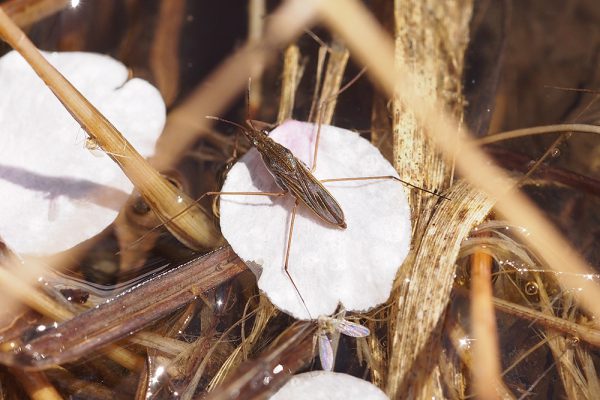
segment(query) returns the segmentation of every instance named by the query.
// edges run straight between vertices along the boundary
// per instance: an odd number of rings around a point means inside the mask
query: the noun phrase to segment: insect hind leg
[[[203,194],[198,198],[189,206],[172,217],[168,220],[163,222],[146,232],[141,236],[127,246],[128,249],[132,248],[137,245],[141,242],[145,240],[148,236],[157,230],[163,227],[186,212],[192,207],[198,204],[204,197],[209,196],[237,195],[251,196],[258,196],[277,197],[284,196],[287,192],[231,192],[211,191]],[[117,254],[121,253],[119,251]]]
[[[299,205],[299,201],[296,199],[292,210],[289,229],[288,230],[286,249],[284,260],[284,271],[288,278],[292,284],[309,316],[309,319],[313,319],[309,309],[303,297],[291,275],[288,268],[289,266],[289,259],[291,247],[295,218],[297,213],[297,209]]]

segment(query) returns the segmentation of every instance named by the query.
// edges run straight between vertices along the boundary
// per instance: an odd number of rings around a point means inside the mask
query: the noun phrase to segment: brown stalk
[[[304,367],[312,361],[314,354],[313,347],[317,324],[310,322],[299,321],[290,326],[273,342],[271,346],[256,359],[244,363],[222,384],[203,398],[207,400],[266,399],[287,382],[295,372]]]
[[[446,320],[446,325],[445,329],[449,336],[453,347],[461,362],[471,371],[472,371],[479,366],[474,362],[472,352],[469,345],[464,344],[464,339],[468,337],[468,336],[457,321],[451,317]],[[496,391],[497,397],[504,400],[511,400],[516,398],[501,380],[496,387]],[[463,393],[462,398],[466,398]]]
[[[45,372],[48,376],[57,386],[62,391],[68,393],[76,398],[83,398],[87,400],[127,400],[127,395],[116,392],[103,385],[98,383],[76,378],[67,370],[63,368],[54,368]],[[27,373],[31,373],[29,370]]]
[[[593,346],[600,347],[600,330],[593,327],[585,325],[543,312],[531,309],[531,308],[497,298],[493,298],[493,304],[497,310],[521,318],[528,320],[538,325],[569,335],[573,336],[580,340],[584,341]]]
[[[573,188],[592,195],[600,197],[600,180],[591,176],[584,175],[565,169],[549,165],[542,164],[535,172],[535,176],[531,178],[523,184],[529,185],[537,180],[545,180],[549,182],[556,182]],[[507,169],[514,170],[524,173],[531,169],[531,157],[521,154],[496,146],[488,146],[485,151],[491,155],[499,162],[501,166]]]
[[[161,0],[159,10],[154,38],[150,52],[150,65],[154,78],[156,84],[161,93],[167,107],[171,105],[176,98],[179,90],[179,53],[180,35],[185,12],[186,0]]]
[[[430,379],[435,381],[430,374],[435,373],[442,341],[442,322],[449,302],[455,274],[455,262],[463,241],[469,234],[473,226],[482,222],[491,210],[493,203],[487,196],[463,181],[459,181],[446,193],[451,200],[441,202],[431,218],[418,249],[410,254],[396,280],[396,292],[403,296],[406,304],[397,306],[397,311],[391,310],[390,320],[394,327],[391,331],[390,341],[392,349],[389,353],[387,392],[394,398],[399,393],[409,393],[416,398],[418,392],[427,398],[427,392],[441,390],[431,383]],[[412,265],[421,265],[416,270]],[[422,301],[415,301],[415,297]]]
[[[573,132],[596,134],[600,134],[600,126],[587,124],[557,124],[555,125],[539,126],[508,131],[493,134],[482,137],[475,140],[476,144],[481,145],[528,136],[537,135],[556,133]]]
[[[495,399],[499,397],[497,387],[501,385],[501,371],[497,330],[494,308],[492,301],[492,289],[491,284],[493,261],[491,255],[478,251],[472,256],[471,263],[471,310],[472,332],[474,341],[473,346],[473,363],[476,367],[472,369],[474,391],[479,399]]]
[[[295,100],[296,90],[301,77],[301,69],[299,64],[300,54],[298,46],[294,45],[289,45],[285,52],[284,56],[282,78],[282,86],[281,90],[279,108],[277,120],[277,124],[280,124],[286,120],[292,118]]]
[[[329,49],[329,56],[322,86],[320,92],[317,111],[313,122],[319,122],[325,124],[331,123],[337,102],[337,97],[341,84],[350,54],[348,50],[338,41],[334,41]]]
[[[36,370],[48,368],[55,364],[61,364],[79,359],[80,357],[115,341],[126,337],[194,300],[200,294],[215,287],[221,283],[246,270],[246,266],[233,252],[229,246],[220,249],[147,280],[120,294],[99,306],[89,310],[61,324],[55,329],[27,343],[26,347],[17,355],[20,363],[28,369]],[[46,357],[40,358],[35,355],[42,354]]]
[[[35,289],[26,281],[12,273],[3,266],[0,270],[0,285],[9,296],[20,301],[38,312],[57,321],[66,321],[74,317],[73,311],[68,310],[48,296]],[[137,370],[143,362],[137,355],[127,350],[112,345],[108,350],[107,356],[124,367],[131,370]],[[14,358],[12,353],[0,353],[2,361],[9,365],[15,365],[19,363]],[[23,268],[36,270],[36,266],[29,264],[17,266]]]
[[[62,10],[70,4],[70,0],[11,0],[5,2],[0,6],[4,11],[18,26],[23,27],[29,26],[37,22]]]
[[[264,33],[264,29],[266,12],[266,5],[265,0],[249,0],[248,9],[248,43],[253,46],[259,43],[262,39]],[[256,65],[256,71],[253,70],[255,66],[251,66],[251,72],[249,76],[252,78],[252,90],[250,90],[248,102],[249,118],[253,118],[261,108],[263,92],[262,77],[263,67],[259,65]]]
[[[14,368],[9,371],[15,376],[27,393],[31,400],[62,400],[63,398],[54,387],[43,372],[27,372]]]
[[[221,368],[215,375],[208,387],[208,392],[223,383],[236,369],[242,362],[247,360],[249,356],[261,341],[259,340],[272,317],[277,316],[277,310],[268,300],[265,296],[259,296],[259,305],[256,307],[254,321],[250,333],[246,334],[245,320],[242,324],[242,341],[239,346],[235,349],[223,364]],[[244,320],[249,313],[247,305],[244,315]]]
[[[194,249],[210,248],[216,246],[222,239],[209,216],[186,195],[172,185],[153,168],[149,164],[105,117],[53,67],[49,64],[32,43],[4,12],[0,8],[0,36],[22,55],[89,135],[124,171],[151,207],[166,224],[167,228],[185,245]]]

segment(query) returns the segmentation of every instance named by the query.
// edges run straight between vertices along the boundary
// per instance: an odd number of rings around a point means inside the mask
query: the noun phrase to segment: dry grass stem
[[[179,50],[181,29],[184,19],[186,0],[161,0],[160,5],[159,14],[157,20],[157,27],[151,49],[150,62],[150,67],[152,71],[156,85],[161,93],[166,105],[170,106],[176,98],[179,91]]]
[[[176,356],[181,353],[188,351],[190,345],[187,343],[180,340],[174,339],[151,332],[139,332],[128,339],[129,342],[143,346],[151,349],[155,349],[167,354],[174,356]]]
[[[277,315],[277,311],[264,295],[259,296],[259,305],[251,311],[249,311],[249,303],[246,305],[243,319],[241,323],[242,333],[241,342],[232,352],[219,370],[215,375],[208,386],[208,391],[212,391],[225,381],[229,376],[235,373],[236,369],[242,362],[246,361],[250,358],[250,354],[255,354],[257,345],[260,343],[260,339],[264,332],[270,320]],[[250,313],[254,313],[254,319],[249,336],[245,332],[246,318]]]
[[[70,0],[11,0],[2,3],[1,7],[8,16],[20,27],[27,27],[37,22],[62,10],[70,4]]]
[[[32,308],[41,314],[58,321],[66,321],[74,317],[74,313],[65,308],[47,295],[40,292],[31,286],[28,282],[24,281],[19,277],[13,274],[7,268],[0,268],[0,285],[9,296]],[[127,350],[111,345],[107,352],[107,356],[124,367],[131,370],[137,370],[143,362],[137,355]],[[4,356],[10,357],[9,353]]]
[[[61,364],[79,359],[83,354],[87,354],[117,340],[124,338],[191,302],[200,294],[215,287],[227,280],[246,270],[246,266],[233,252],[229,247],[224,247],[149,279],[108,301],[58,325],[49,335],[42,335],[28,342],[27,350],[20,353],[20,358],[25,360],[29,356],[32,360],[32,369],[43,369],[55,364]],[[32,356],[37,353],[47,355],[42,359],[36,359]],[[60,343],[54,339],[58,334],[61,338]]]
[[[225,400],[254,398],[259,399],[267,398],[289,380],[295,372],[306,366],[313,358],[314,335],[316,331],[316,324],[309,322],[296,322],[282,333],[268,348],[255,359],[242,364],[225,382],[205,397],[206,400]],[[260,384],[256,385],[256,377],[260,377]],[[279,365],[283,367],[281,371],[275,368]]]
[[[47,376],[52,380],[61,391],[65,391],[70,394],[73,398],[83,398],[89,400],[125,400],[128,398],[123,394],[117,394],[112,390],[105,386],[98,383],[88,381],[88,380],[79,379],[74,376],[66,369],[58,367],[45,372]]]
[[[542,126],[520,129],[493,134],[474,140],[475,144],[482,145],[528,136],[553,133],[574,132],[596,134],[600,134],[600,126],[585,124],[558,124],[554,125]]]
[[[329,49],[329,56],[324,78],[322,80],[323,83],[320,92],[317,109],[317,114],[313,122],[319,122],[325,124],[331,124],[337,103],[337,99],[340,89],[342,80],[350,54],[348,50],[338,41],[334,41]]]
[[[266,5],[265,0],[249,0],[248,7],[248,44],[251,46],[256,46],[262,39],[265,27]],[[252,72],[248,75],[252,80],[252,89],[249,94],[248,105],[247,105],[251,119],[261,108],[262,104],[263,90],[262,77],[263,67],[259,65],[256,71],[249,71]]]
[[[493,202],[487,196],[473,188],[467,182],[458,182],[446,194],[453,200],[441,202],[430,220],[419,247],[409,255],[396,280],[396,287],[394,302],[390,317],[393,325],[390,332],[390,359],[388,369],[387,393],[393,398],[404,392],[415,397],[420,393],[425,396],[428,391],[437,391],[442,390],[432,382],[431,371],[435,371],[441,349],[442,321],[449,301],[455,273],[455,262],[462,242],[468,235],[472,227],[482,222],[492,208]],[[418,302],[413,299],[419,297]]]
[[[493,298],[493,304],[498,311],[504,312],[530,321],[536,324],[564,334],[570,335],[595,347],[600,347],[600,330],[594,327],[572,321],[543,312],[538,311],[521,305],[497,298]]]
[[[446,324],[446,331],[449,337],[453,347],[460,360],[470,371],[474,371],[479,366],[474,362],[470,344],[468,344],[470,341],[467,334],[456,320],[452,319],[449,323]],[[516,398],[506,386],[503,381],[499,381],[495,388],[495,394],[499,398],[505,400],[512,400]],[[463,399],[469,397],[463,392],[459,392],[458,398]],[[462,383],[459,387],[465,388],[466,383]]]
[[[31,400],[62,400],[63,398],[51,383],[43,372],[25,372],[25,371],[13,368],[9,371],[15,376],[27,393]]]
[[[298,46],[294,45],[289,45],[285,52],[284,56],[282,78],[281,77],[282,84],[277,121],[277,125],[288,119],[292,119],[295,100],[296,90],[302,75],[302,69],[299,64],[300,60],[300,52]]]
[[[493,260],[489,254],[479,251],[472,256],[471,275],[471,316],[473,340],[473,363],[476,367],[472,369],[474,391],[479,399],[495,399],[499,396],[496,387],[500,386],[500,366],[499,344],[497,333],[496,319],[492,301],[492,288],[491,284]]]

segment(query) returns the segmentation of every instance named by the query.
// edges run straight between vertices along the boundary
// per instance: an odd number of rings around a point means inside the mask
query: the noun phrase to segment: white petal
[[[261,196],[221,196],[221,226],[223,234],[240,258],[263,267],[258,284],[276,306],[297,318],[303,319],[332,314],[341,302],[348,311],[365,311],[387,301],[397,270],[408,253],[411,233],[409,208],[404,188],[399,182],[388,180],[369,181],[338,182],[325,184],[343,208],[348,228],[344,230],[326,225],[308,209],[301,205],[295,223],[289,261],[289,271],[310,310],[309,315],[283,269],[290,215],[294,200],[291,196],[272,198]],[[375,147],[353,132],[330,126],[322,126],[317,169],[315,175],[318,179],[391,175],[397,176],[396,172]],[[223,191],[280,191],[264,165],[256,150],[252,149],[229,172]],[[271,132],[270,137],[287,147],[307,165],[311,165],[316,125],[294,121],[288,121]]]
[[[388,399],[384,392],[371,383],[355,377],[346,374],[323,371],[315,371],[296,375],[274,395],[271,398],[271,400],[294,400],[298,399],[325,400],[347,400],[351,399],[372,400],[384,400]]]
[[[132,185],[117,165],[106,155],[87,149],[85,145],[87,135],[19,54],[13,51],[0,58],[0,120],[2,145],[0,151],[0,237],[16,253],[41,255],[63,251],[97,234],[112,222],[132,189]],[[137,79],[128,80],[128,71],[123,64],[107,56],[89,53],[44,53],[45,57],[117,127],[142,155],[149,156],[154,152],[154,144],[165,123],[165,107],[158,91],[147,82]]]

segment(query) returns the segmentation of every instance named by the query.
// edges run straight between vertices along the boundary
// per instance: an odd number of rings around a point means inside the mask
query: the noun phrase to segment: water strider
[[[308,160],[312,159],[312,169],[308,168],[306,164],[292,153],[288,148],[272,139],[266,130],[256,128],[252,122],[248,121],[246,127],[227,121],[223,121],[238,127],[256,149],[256,156],[260,155],[260,161],[255,157],[258,163],[264,165],[274,182],[268,192],[255,191],[237,192],[226,191],[210,193],[221,195],[225,194],[279,196],[289,195],[294,201],[287,230],[287,241],[283,243],[285,251],[283,255],[283,269],[304,304],[304,308],[309,311],[295,282],[290,275],[288,268],[295,218],[300,204],[304,204],[311,215],[315,216],[327,226],[343,230],[347,228],[347,221],[340,204],[328,189],[324,187],[323,182],[357,181],[390,179],[400,181],[399,177],[388,175],[370,176],[351,178],[339,178],[319,180],[313,174],[316,168],[316,158],[319,146],[320,125],[314,126],[314,149],[307,150],[303,159]],[[253,163],[253,167],[247,170],[251,177],[259,173],[255,169],[259,165]],[[371,170],[371,171],[384,172],[389,173],[387,168]],[[288,129],[289,123],[284,123],[280,129]],[[343,169],[337,168],[338,173],[343,173]],[[289,121],[293,124],[304,124],[299,122]],[[298,138],[302,137],[299,132],[295,132]],[[313,146],[310,139],[308,146]],[[351,149],[339,150],[344,151],[353,151]],[[377,152],[379,160],[381,155]],[[223,120],[211,117],[217,120]]]

